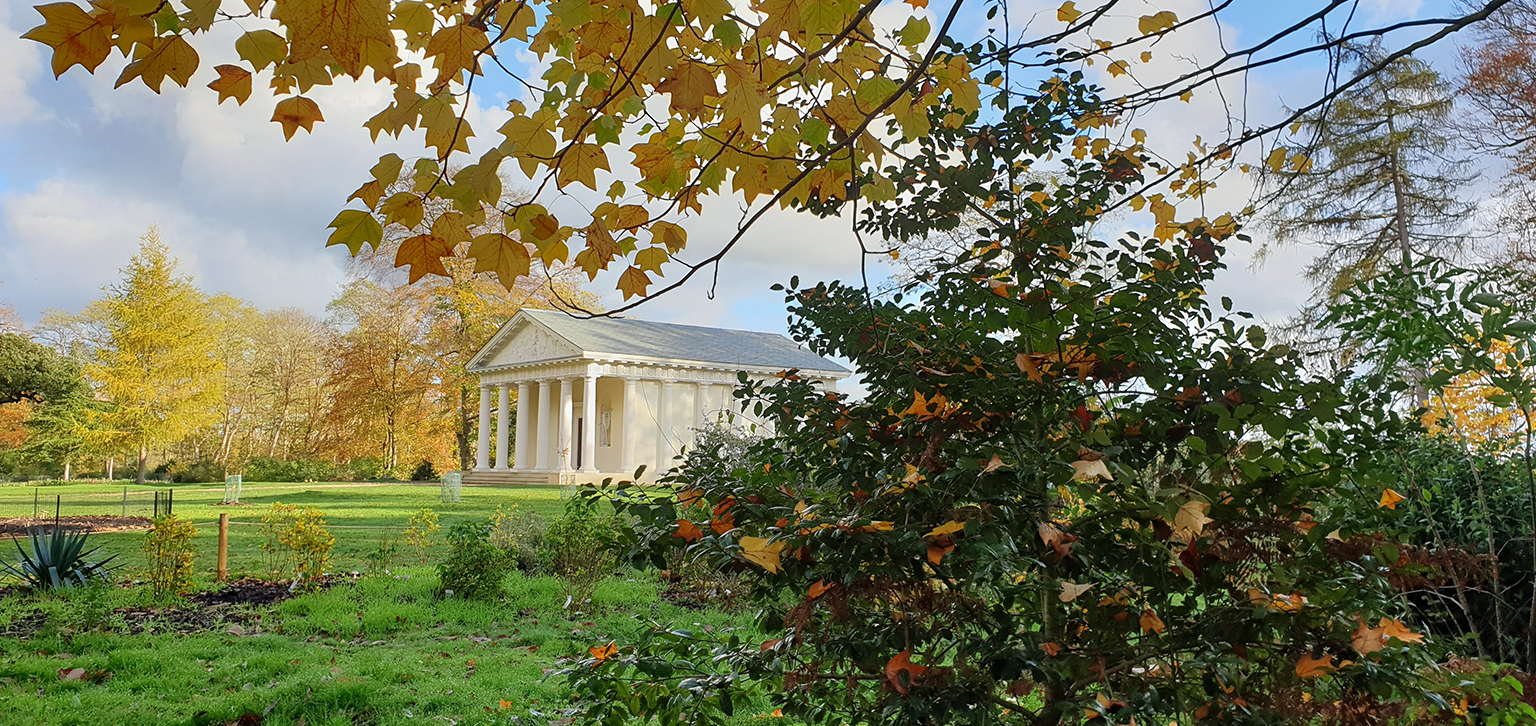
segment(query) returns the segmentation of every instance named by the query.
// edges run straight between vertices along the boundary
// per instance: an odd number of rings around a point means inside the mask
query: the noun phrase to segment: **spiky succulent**
[[[85,586],[93,582],[110,579],[111,571],[108,565],[117,555],[98,562],[90,559],[100,546],[85,550],[88,537],[87,532],[71,533],[55,529],[45,533],[39,529],[30,532],[31,552],[24,551],[18,539],[16,544],[20,557],[18,564],[0,562],[6,571],[20,579],[24,587],[41,590]]]

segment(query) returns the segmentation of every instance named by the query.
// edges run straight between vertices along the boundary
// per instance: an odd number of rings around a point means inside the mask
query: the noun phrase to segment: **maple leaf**
[[[675,254],[681,251],[686,245],[686,231],[678,225],[669,222],[660,221],[652,223],[650,228],[652,235],[652,244],[665,247],[669,253]]]
[[[1040,643],[1039,648],[1049,656],[1054,657],[1060,653],[1064,648],[1061,644],[1053,641]]]
[[[685,507],[691,507],[703,501],[704,497],[704,492],[696,488],[682,490],[678,495],[678,501],[680,506]]]
[[[529,274],[531,260],[526,246],[519,240],[503,233],[487,233],[475,237],[467,252],[468,256],[476,259],[475,273],[494,272],[505,289],[511,290],[519,277]]]
[[[272,16],[287,28],[291,40],[287,61],[296,63],[326,55],[349,76],[358,77],[364,68],[370,66],[382,73],[389,73],[397,60],[395,38],[390,28],[390,0],[275,0]]]
[[[414,228],[422,222],[425,212],[421,198],[409,192],[399,192],[384,200],[378,211],[385,216],[385,224],[399,224],[408,229]]]
[[[198,53],[186,41],[183,36],[179,35],[157,37],[147,43],[149,51],[125,67],[113,87],[120,87],[139,77],[152,91],[158,94],[164,79],[168,77],[184,88],[199,65]]]
[[[1072,602],[1088,590],[1093,587],[1093,583],[1083,584],[1079,584],[1069,581],[1063,580],[1061,583],[1061,591],[1058,595],[1058,599],[1062,602]]]
[[[235,49],[240,58],[251,63],[256,71],[260,71],[285,59],[288,54],[288,43],[282,36],[270,30],[262,29],[247,32],[235,41]]]
[[[1181,535],[1198,537],[1203,535],[1204,526],[1212,521],[1206,514],[1210,507],[1209,503],[1197,500],[1192,500],[1181,505],[1175,516],[1174,527]]]
[[[1023,373],[1032,381],[1036,383],[1043,383],[1043,374],[1033,359],[1033,356],[1025,353],[1020,353],[1016,355],[1015,361],[1018,368]]]
[[[277,103],[271,120],[282,125],[285,138],[290,140],[300,127],[309,132],[313,133],[313,123],[324,120],[319,106],[311,99],[301,96],[291,96]]]
[[[600,268],[606,269],[615,257],[622,254],[622,250],[607,229],[600,218],[594,218],[591,224],[586,231],[587,248],[594,254]]]
[[[599,170],[606,171],[610,169],[606,152],[603,148],[595,144],[575,143],[569,147],[559,167],[557,186],[561,188],[572,182],[578,182],[596,192],[595,172]]]
[[[704,65],[686,60],[678,64],[669,78],[656,86],[657,91],[671,94],[671,107],[674,112],[684,112],[697,116],[706,111],[706,98],[718,96],[718,89],[715,71]]]
[[[963,531],[965,526],[963,522],[951,520],[934,528],[923,537],[928,538],[942,537]]]
[[[1042,522],[1038,526],[1038,533],[1043,543],[1053,549],[1059,558],[1065,559],[1071,555],[1071,544],[1078,541],[1077,536],[1068,534],[1051,524]]]
[[[1081,459],[1072,463],[1074,470],[1074,480],[1081,482],[1088,482],[1100,479],[1112,481],[1113,477],[1102,459]]]
[[[376,180],[370,180],[355,190],[353,194],[348,197],[347,202],[356,199],[365,203],[370,210],[377,209],[378,203],[382,197],[384,189],[382,184]]]
[[[929,545],[927,552],[927,558],[933,565],[937,565],[941,564],[943,557],[951,553],[955,550],[955,545],[947,538],[943,538]]]
[[[1358,614],[1356,618],[1359,627],[1351,634],[1351,646],[1362,655],[1367,655],[1385,648],[1385,641],[1384,632],[1378,628],[1370,628]]]
[[[644,270],[638,267],[630,266],[621,274],[616,286],[622,293],[625,300],[635,296],[644,297],[652,281]]]
[[[825,580],[819,580],[810,586],[808,593],[810,599],[817,599],[827,592],[834,588],[835,584],[826,583]]]
[[[647,271],[661,274],[661,267],[671,259],[665,248],[653,246],[641,250],[634,255],[635,266]]]
[[[377,249],[382,240],[382,227],[371,213],[358,210],[344,210],[334,218],[329,227],[335,230],[330,236],[326,246],[345,245],[354,257],[360,254],[363,245],[368,244]]]
[[[460,23],[444,27],[433,34],[425,49],[427,56],[433,58],[434,67],[439,71],[439,80],[451,78],[461,70],[476,72],[476,53],[486,47],[488,40],[485,31],[467,24]]]
[[[1395,510],[1397,504],[1405,500],[1403,496],[1392,489],[1388,488],[1383,490],[1379,503],[1379,508],[1386,508]]]
[[[761,567],[770,573],[776,573],[780,571],[780,558],[785,545],[783,541],[771,542],[767,538],[756,537],[742,537],[739,541],[743,558]]]
[[[1150,35],[1170,29],[1178,22],[1176,14],[1171,11],[1164,10],[1155,14],[1141,17],[1138,22],[1138,28],[1142,35]]]
[[[1421,634],[1412,632],[1405,624],[1395,619],[1381,618],[1377,624],[1385,638],[1394,638],[1405,643],[1421,643],[1425,637]]]
[[[1142,632],[1151,632],[1157,634],[1163,634],[1165,631],[1165,624],[1151,608],[1144,609],[1139,619],[1139,625]]]
[[[689,520],[685,519],[678,519],[678,530],[673,536],[681,538],[685,541],[692,542],[702,538],[703,534],[701,529],[695,524]]]
[[[994,453],[990,460],[985,465],[983,469],[983,473],[990,473],[1006,466],[1007,466],[1000,457],[1000,456]]]
[[[1330,672],[1337,669],[1333,662],[1333,656],[1326,654],[1319,656],[1314,656],[1309,653],[1300,658],[1295,667],[1295,672],[1299,677],[1307,679],[1316,678],[1326,675]]]
[[[214,67],[221,77],[209,83],[208,87],[218,93],[220,105],[227,99],[232,98],[236,100],[238,105],[242,105],[249,97],[252,91],[252,74],[241,66],[223,64]]]
[[[23,38],[39,42],[52,48],[51,67],[57,78],[74,65],[80,65],[92,73],[108,56],[112,48],[112,28],[102,22],[104,18],[91,16],[73,2],[59,2],[40,5],[35,8],[44,18],[44,24],[28,31]]]
[[[1058,21],[1065,23],[1072,23],[1082,16],[1082,12],[1075,8],[1075,2],[1069,0],[1058,7],[1057,14]]]
[[[591,647],[589,650],[595,661],[590,667],[595,668],[617,655],[618,651],[615,642],[611,642],[604,646]]]
[[[410,265],[409,282],[414,283],[427,274],[433,274],[445,277],[449,276],[440,259],[453,253],[453,245],[434,235],[422,234],[404,240],[400,245],[395,258],[395,268]]]
[[[910,685],[928,669],[924,666],[913,664],[910,660],[910,650],[903,650],[887,662],[884,671],[885,677],[894,689],[903,694],[907,694]]]

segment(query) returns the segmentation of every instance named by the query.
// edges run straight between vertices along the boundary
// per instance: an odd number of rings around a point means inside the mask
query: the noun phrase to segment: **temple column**
[[[658,418],[660,433],[658,441],[658,449],[657,472],[663,471],[669,468],[673,452],[672,441],[672,418],[670,409],[672,401],[674,383],[670,380],[662,380],[660,386],[658,401]]]
[[[703,382],[696,383],[698,402],[698,424],[701,428],[709,423],[710,400],[713,387],[713,383]]]
[[[527,381],[520,381],[518,385],[518,394],[516,418],[515,448],[513,454],[514,468],[518,470],[527,470],[531,468],[532,451],[530,447],[530,441],[529,432],[532,427],[531,416],[531,384]]]
[[[624,381],[620,443],[621,457],[621,470],[627,474],[632,474],[637,465],[634,460],[636,409],[636,395],[637,379],[632,376],[626,376]]]
[[[508,447],[510,416],[509,398],[510,384],[504,383],[498,385],[499,390],[496,457],[495,469],[505,471],[508,467]]]
[[[573,395],[576,378],[562,380],[561,390],[557,464],[558,470],[563,472],[571,470],[572,458],[572,437]]]
[[[597,472],[596,459],[596,432],[597,424],[596,420],[597,376],[589,366],[585,379],[583,407],[583,420],[581,444],[581,472]]]
[[[552,379],[538,381],[539,388],[536,457],[537,463],[535,468],[542,471],[547,471],[552,468],[554,460],[554,438],[551,434],[551,424],[550,417],[552,405],[551,401],[552,387],[556,382]]]
[[[491,412],[491,391],[490,386],[483,384],[480,387],[480,406],[479,413],[478,446],[476,454],[476,470],[484,470],[489,469]]]

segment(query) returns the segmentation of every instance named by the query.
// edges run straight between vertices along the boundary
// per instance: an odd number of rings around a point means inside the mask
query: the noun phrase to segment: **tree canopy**
[[[36,403],[61,399],[81,390],[83,386],[80,368],[74,361],[18,333],[0,332],[0,404],[28,401]]]

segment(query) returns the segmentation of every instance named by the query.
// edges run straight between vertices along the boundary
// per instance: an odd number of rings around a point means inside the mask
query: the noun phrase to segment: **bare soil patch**
[[[95,533],[112,532],[140,531],[152,528],[152,518],[139,516],[97,515],[80,515],[55,518],[38,518],[22,517],[0,518],[0,538],[25,536],[34,529],[51,529],[56,526],[66,531]]]

